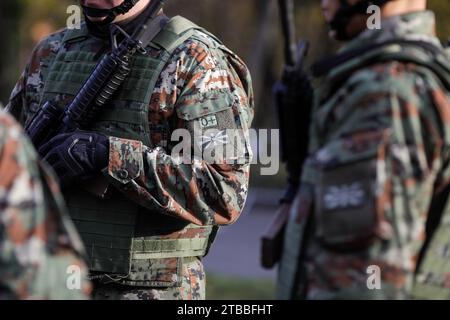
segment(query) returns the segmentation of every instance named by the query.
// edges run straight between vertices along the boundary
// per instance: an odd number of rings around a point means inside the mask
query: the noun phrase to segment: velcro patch
[[[205,128],[216,127],[218,124],[217,118],[215,114],[213,114],[201,118],[199,119],[201,128]]]

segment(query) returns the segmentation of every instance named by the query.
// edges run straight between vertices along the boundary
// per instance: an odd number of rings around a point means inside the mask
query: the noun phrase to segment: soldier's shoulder
[[[21,153],[21,157],[15,157],[13,158],[20,162],[25,162],[36,159],[31,143],[28,138],[20,124],[14,119],[12,115],[1,109],[0,110],[0,152],[8,147],[9,152],[17,153]]]
[[[2,109],[0,109],[0,148],[13,137],[19,137],[19,136],[22,132],[22,130],[20,126],[11,115]]]
[[[437,85],[437,77],[435,73],[427,67],[409,62],[395,61],[388,61],[373,64],[357,70],[351,74],[346,82],[345,86],[349,88],[353,91],[358,88],[359,93],[367,91],[368,92],[380,91],[381,92],[393,92],[400,93],[404,92],[406,94],[417,87],[419,84],[425,87],[433,87]]]
[[[177,34],[181,37],[183,37],[188,33],[189,33],[187,38],[190,40],[196,40],[205,43],[206,45],[213,46],[221,43],[218,37],[214,35],[205,28],[197,24],[189,19],[182,16],[176,16],[171,18],[164,29],[169,32]]]
[[[189,48],[194,47],[198,48],[203,51],[210,52],[217,48],[231,52],[223,43],[220,38],[215,35],[204,27],[200,26],[188,19],[181,16],[177,16],[172,18],[169,22],[168,27],[169,31],[178,34],[180,38],[185,40],[180,44],[178,48]]]
[[[61,41],[70,30],[71,29],[65,28],[61,28],[49,34],[42,39],[41,42],[48,42]]]
[[[34,50],[34,54],[40,56],[55,52],[57,52],[61,46],[66,35],[69,30],[65,28],[54,32],[46,36],[39,41],[36,45]]]
[[[335,95],[337,99],[332,100],[338,104],[342,101],[345,101],[346,108],[358,108],[362,107],[366,110],[379,110],[380,106],[387,107],[391,105],[391,101],[398,101],[401,106],[415,106],[405,110],[405,116],[409,114],[414,117],[414,112],[417,111],[438,125],[437,120],[433,115],[436,112],[431,110],[445,110],[450,102],[448,92],[439,78],[433,71],[423,66],[411,63],[396,61],[390,61],[375,64],[356,71],[350,77]],[[392,113],[385,113],[384,116],[388,116]]]
[[[224,46],[221,40],[216,36],[207,30],[203,28],[199,29],[195,29],[192,36],[190,38],[191,41],[195,41],[203,44],[211,48],[215,47]]]
[[[10,189],[14,186],[14,190],[21,190],[20,193],[15,193],[16,200],[28,197],[28,192],[31,188],[30,177],[36,176],[38,172],[37,161],[37,157],[31,144],[21,126],[17,123],[13,117],[5,112],[1,111],[0,114],[0,154],[4,154],[1,159],[1,171],[0,176],[4,177],[0,182],[0,188],[5,191],[0,196],[0,200],[7,204],[7,199],[12,194]]]
[[[209,35],[199,30],[194,30],[188,38],[183,39],[183,41],[177,44],[171,56],[171,60],[178,63],[181,61],[184,69],[189,70],[186,72],[202,72],[206,70],[214,69],[222,65],[226,53],[221,50],[217,50],[216,43]]]
[[[13,126],[17,125],[16,124],[12,116],[5,111],[4,109],[0,108],[0,126],[1,128],[5,128]]]

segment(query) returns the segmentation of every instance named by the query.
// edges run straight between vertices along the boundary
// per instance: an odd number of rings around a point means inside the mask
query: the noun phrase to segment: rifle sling
[[[380,48],[386,46],[394,44],[416,46],[421,48],[428,52],[437,55],[443,55],[443,49],[439,47],[428,42],[422,41],[416,41],[396,39],[391,40],[373,44],[364,47],[352,50],[347,51],[321,60],[313,65],[311,69],[312,72],[315,77],[321,77],[327,74],[332,70],[340,65],[344,64],[349,61],[357,57],[369,52]]]
[[[149,24],[146,29],[146,31],[138,41],[142,42],[141,43],[142,48],[144,48],[148,46],[152,41],[159,33],[169,21],[170,20],[166,15],[162,14],[154,18]]]

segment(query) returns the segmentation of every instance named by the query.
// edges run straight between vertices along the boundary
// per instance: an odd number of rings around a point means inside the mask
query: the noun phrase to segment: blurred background
[[[271,87],[281,74],[283,59],[283,48],[277,4],[277,0],[169,0],[165,10],[168,15],[183,15],[217,35],[231,49],[244,59],[252,73],[256,98],[256,113],[253,128],[276,128],[276,117],[272,103]],[[282,193],[285,174],[283,167],[276,176],[261,176],[258,165],[253,166],[250,191],[245,211],[239,221],[233,226],[222,228],[210,254],[205,260],[208,278],[207,297],[211,299],[272,299],[274,291],[275,270],[264,270],[259,266],[260,256],[259,238],[267,227],[277,207],[278,200]],[[76,0],[0,0],[0,42],[2,46],[0,50],[0,102],[6,104],[11,91],[27,61],[29,54],[38,41],[47,35],[65,26],[68,16],[66,12],[68,5],[77,4]],[[322,19],[319,0],[295,0],[296,12],[297,37],[309,40],[311,45],[307,64],[331,53],[338,48],[338,44],[328,39],[328,30]],[[445,43],[450,36],[450,0],[429,0],[429,7],[436,13],[438,24],[438,35]]]

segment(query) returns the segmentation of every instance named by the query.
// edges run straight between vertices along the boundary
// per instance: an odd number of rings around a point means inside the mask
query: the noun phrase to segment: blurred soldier
[[[438,269],[448,260],[449,236],[447,210],[450,169],[450,79],[449,58],[435,34],[435,19],[433,13],[426,10],[426,0],[322,0],[322,6],[335,38],[350,41],[340,53],[315,65],[312,72],[323,81],[316,93],[312,115],[308,157],[304,165],[299,190],[293,203],[287,228],[279,274],[278,297],[284,299],[295,298],[318,299],[398,299],[416,297],[443,297],[442,290],[449,296],[448,276],[450,269]],[[373,4],[381,9],[381,26],[377,28],[368,27],[376,16],[369,17],[368,12],[374,9]],[[433,235],[437,225],[441,238],[439,243]],[[419,277],[414,277],[420,265]],[[417,288],[412,295],[414,282]],[[434,247],[428,245],[430,238]]]
[[[253,116],[253,96],[249,72],[243,62],[214,36],[183,17],[164,18],[159,34],[134,59],[131,72],[110,103],[84,131],[58,135],[39,148],[39,152],[53,167],[60,178],[70,213],[87,249],[95,299],[205,299],[205,275],[201,259],[207,253],[219,226],[236,222],[243,208],[247,194],[250,157],[248,132]],[[115,22],[124,32],[133,33],[151,6],[151,0],[81,0],[86,20],[79,30],[64,29],[42,41],[35,50],[10,99],[8,110],[26,125],[46,101],[52,100],[64,108],[78,91],[101,57],[112,49],[111,38],[121,40],[122,35],[112,36],[111,22]],[[192,149],[212,152],[227,145],[240,150],[240,157],[224,155],[213,162],[197,157],[187,163],[172,155],[172,150],[178,141],[171,141],[172,133],[179,128],[191,132],[210,130],[212,134],[196,136]],[[86,191],[86,179],[98,175],[94,182],[107,185],[96,195]],[[241,132],[241,148],[227,129]]]
[[[68,216],[57,184],[39,163],[33,147],[19,125],[4,111],[0,110],[0,299],[87,299],[91,288],[87,280],[87,268],[81,259],[82,249],[81,242]]]

